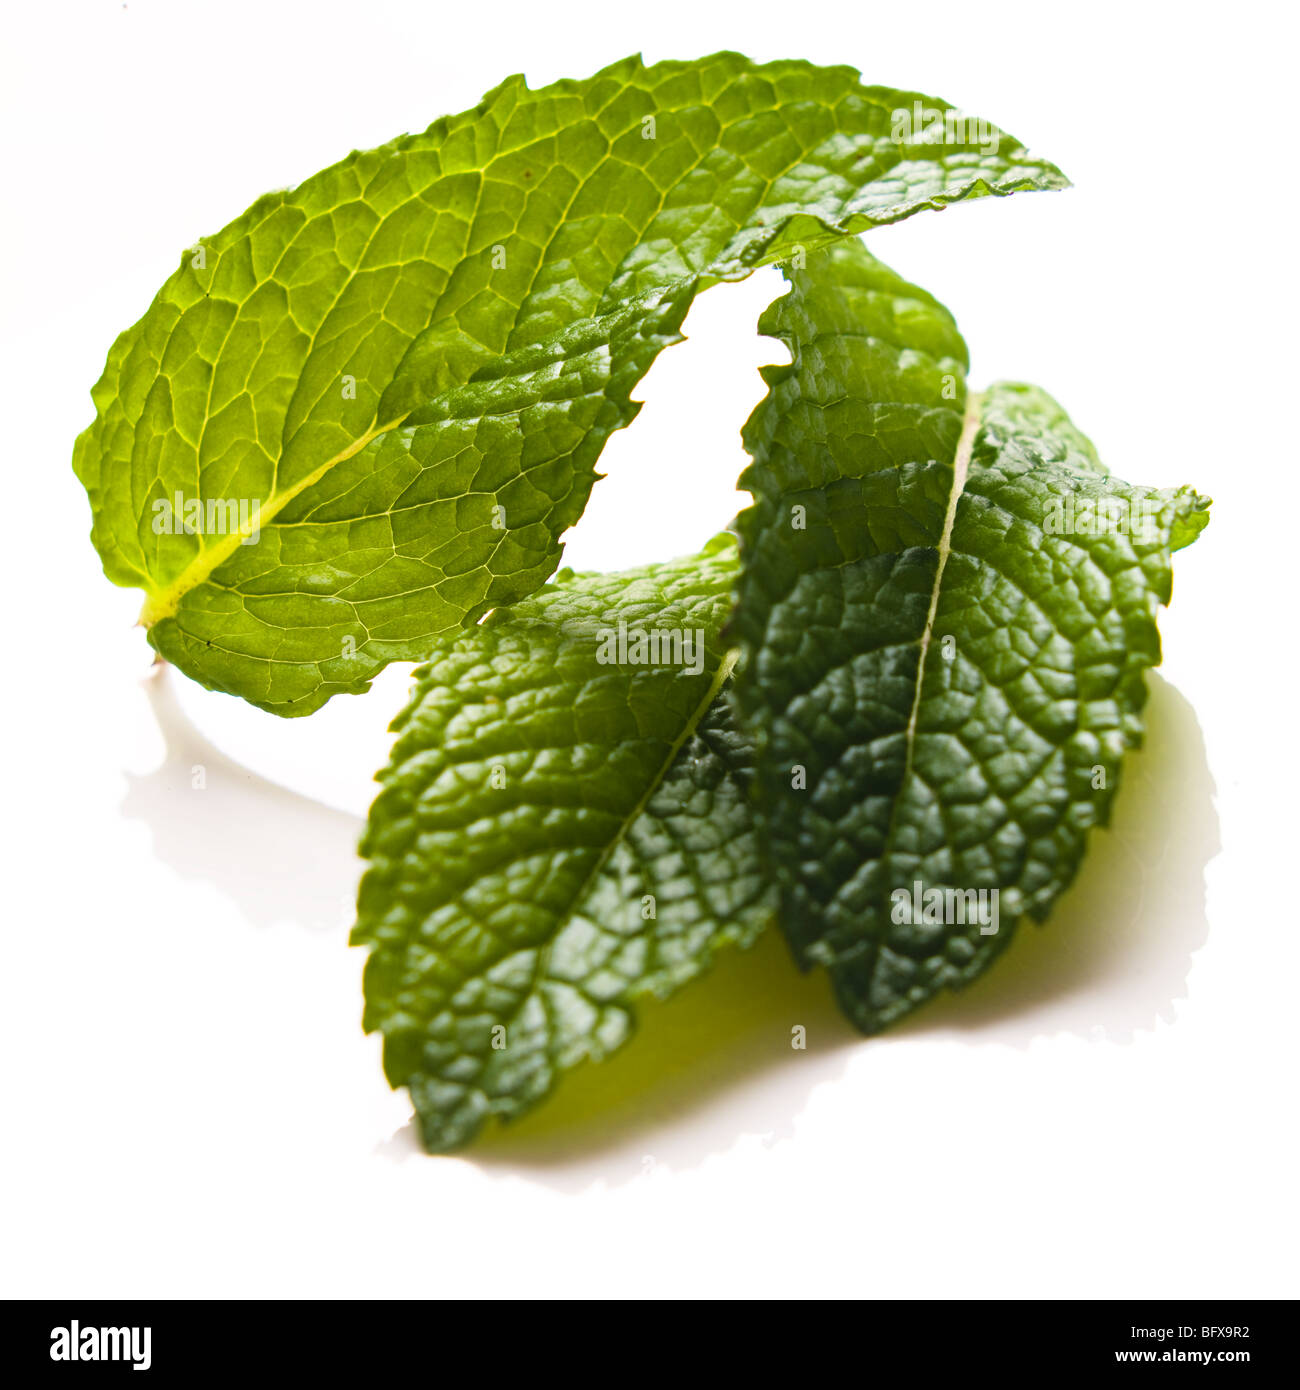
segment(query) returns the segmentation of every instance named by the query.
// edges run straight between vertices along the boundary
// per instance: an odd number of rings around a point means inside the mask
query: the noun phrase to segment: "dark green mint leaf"
[[[756,501],[739,519],[743,556],[735,631],[743,656],[735,691],[744,729],[754,740],[763,851],[779,885],[781,923],[801,965],[826,964],[844,1009],[865,1032],[880,1029],[946,987],[959,987],[983,970],[1025,916],[1041,921],[1076,873],[1090,828],[1106,823],[1123,753],[1141,740],[1146,669],[1161,659],[1155,610],[1170,598],[1171,551],[1190,542],[1205,524],[1208,501],[1187,488],[1155,491],[1113,479],[1057,403],[1036,388],[1005,383],[968,398],[965,349],[946,310],[850,242],[814,255],[761,325],[789,346],[794,363],[767,370],[770,391],[745,428],[753,463],[741,480]]]
[[[384,1033],[384,1067],[392,1085],[409,1087],[427,1147],[443,1151],[468,1142],[491,1115],[508,1120],[547,1096],[563,1073],[585,1059],[601,1059],[628,1039],[640,1000],[665,997],[707,968],[720,946],[749,944],[771,917],[775,901],[760,870],[749,803],[748,762],[724,688],[733,662],[717,642],[736,574],[734,541],[722,537],[699,557],[615,575],[562,576],[535,596],[494,613],[469,632],[441,638],[395,728],[399,733],[362,848],[370,863],[361,887],[354,942],[372,947],[365,971],[365,1027]]]

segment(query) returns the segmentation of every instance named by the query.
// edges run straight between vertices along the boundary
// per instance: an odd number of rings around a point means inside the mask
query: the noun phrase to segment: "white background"
[[[1044,5],[688,4],[130,4],[7,5],[0,84],[6,140],[0,278],[3,297],[6,863],[0,989],[0,1290],[9,1295],[445,1295],[1296,1296],[1296,761],[1295,749],[1296,34],[1283,6]],[[571,1082],[552,1107],[458,1158],[424,1157],[359,1025],[361,954],[346,947],[360,823],[406,673],[306,721],[281,722],[184,682],[147,680],[150,651],[133,622],[140,598],[102,579],[69,456],[110,341],[142,312],[186,245],[226,223],[265,189],[293,183],[345,154],[466,107],[510,71],[540,85],[642,50],[649,61],[725,48],[859,66],[868,80],[937,93],[1013,132],[1066,169],[1076,188],[929,213],[871,236],[873,248],[952,307],[974,352],[973,383],[1022,376],[1056,393],[1121,477],[1157,485],[1192,482],[1216,498],[1210,530],[1177,560],[1163,674],[1152,681],[1149,749],[1130,762],[1113,832],[1098,837],[1082,878],[1043,930],[1027,929],[988,979],[871,1042],[840,1025],[821,979],[796,977],[776,936],[647,1019],[626,1055]],[[605,450],[607,472],[567,554],[578,567],[618,567],[692,550],[738,509],[739,426],[762,391],[755,367],[782,354],[752,328],[780,281],[771,273],[709,293],[643,386],[644,415]],[[790,1023],[808,1027],[808,1052],[789,1050]]]

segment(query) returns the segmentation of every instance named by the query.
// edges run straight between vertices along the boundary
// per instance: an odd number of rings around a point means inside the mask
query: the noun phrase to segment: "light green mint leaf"
[[[743,561],[734,634],[743,654],[735,692],[744,730],[753,738],[763,854],[779,885],[781,923],[801,965],[825,964],[845,1011],[867,1033],[883,1027],[944,988],[962,986],[986,967],[1025,916],[1040,921],[1076,873],[1090,828],[1106,823],[1124,751],[1141,741],[1146,669],[1161,659],[1155,610],[1170,599],[1171,551],[1191,541],[1206,522],[1208,501],[1190,490],[1134,487],[1108,475],[1091,445],[1050,397],[1033,387],[1003,383],[968,398],[965,349],[946,310],[848,242],[814,255],[761,323],[790,348],[793,363],[766,371],[770,390],[744,430],[753,463],[741,479],[756,501],[739,519]]]
[[[956,120],[945,102],[861,83],[853,70],[724,55],[646,67],[630,58],[590,78],[531,91],[516,76],[471,110],[333,166],[291,190],[268,194],[227,227],[188,250],[144,317],[116,341],[93,395],[98,417],[77,442],[74,465],[92,500],[93,538],[112,582],[146,590],[142,619],[156,650],[193,678],[282,714],[308,714],[335,693],[361,691],[389,660],[424,658],[434,638],[535,590],[559,563],[559,536],[581,515],[605,439],[636,414],[630,393],[663,347],[674,342],[697,290],[844,235],[973,196],[1064,186],[1061,173],[985,122]]]
[[[469,1141],[489,1117],[512,1118],[548,1095],[562,1074],[584,1059],[600,1060],[629,1037],[640,1000],[665,997],[708,967],[719,947],[749,944],[774,913],[774,897],[760,869],[750,805],[748,761],[724,687],[734,660],[718,642],[736,576],[735,541],[722,537],[698,557],[620,574],[560,578],[535,596],[492,614],[470,631],[439,639],[395,728],[399,733],[361,850],[370,862],[361,886],[354,942],[367,945],[365,1028],[383,1032],[385,1070],[392,1085],[409,1087],[427,1147],[441,1152]]]

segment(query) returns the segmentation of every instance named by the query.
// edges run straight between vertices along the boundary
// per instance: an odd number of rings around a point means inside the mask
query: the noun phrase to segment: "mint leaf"
[[[636,414],[630,394],[661,348],[674,342],[697,290],[845,234],[973,196],[1064,186],[1061,173],[984,123],[954,126],[943,143],[899,136],[899,111],[950,112],[947,103],[861,83],[853,70],[721,55],[648,67],[630,58],[584,81],[563,81],[536,93],[511,77],[472,110],[336,164],[292,190],[265,195],[236,221],[186,253],[144,317],[118,339],[93,394],[98,417],[77,442],[74,465],[92,500],[93,538],[111,581],[147,591],[142,617],[154,648],[193,678],[281,714],[308,714],[337,692],[361,691],[389,660],[424,658],[434,639],[534,590],[559,563],[559,537],[582,513],[605,439]]]
[[[1075,874],[1091,827],[1106,824],[1124,751],[1141,741],[1146,669],[1160,661],[1155,609],[1170,598],[1171,551],[1190,542],[1205,524],[1208,501],[1189,490],[1133,487],[1108,475],[1091,445],[1050,397],[1033,387],[1004,383],[967,397],[964,347],[946,310],[849,242],[817,254],[762,320],[762,331],[783,338],[795,360],[765,373],[771,389],[745,428],[753,463],[741,479],[756,501],[739,519],[743,559],[735,633],[744,657],[735,692],[744,728],[754,739],[764,858],[779,884],[781,924],[801,965],[825,964],[845,1011],[864,1032],[881,1029],[942,989],[966,984],[1005,946],[1022,916],[1041,921]]]
[[[440,639],[395,730],[400,731],[361,850],[370,862],[361,887],[354,943],[371,946],[365,972],[365,1028],[383,1032],[385,1071],[392,1085],[409,1087],[427,1148],[444,1151],[469,1141],[489,1116],[510,1119],[548,1095],[562,1074],[586,1058],[598,1061],[629,1038],[639,1000],[665,997],[707,968],[719,947],[750,944],[775,906],[758,860],[748,794],[748,759],[723,688],[733,664],[717,640],[736,574],[734,541],[721,537],[699,557],[614,575],[564,576],[532,598],[493,613],[470,632]],[[639,632],[660,649],[638,649]]]

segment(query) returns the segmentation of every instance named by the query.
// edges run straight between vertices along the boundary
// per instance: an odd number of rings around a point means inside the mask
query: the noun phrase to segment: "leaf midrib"
[[[973,446],[981,421],[982,393],[970,393],[967,398],[962,427],[953,461],[953,476],[942,530],[937,549],[937,563],[926,620],[919,641],[918,662],[913,700],[905,733],[905,755],[903,771],[894,803],[895,813],[902,800],[904,790],[913,773],[914,751],[928,656],[947,562],[951,551],[951,540],[957,506],[965,488]],[[893,816],[885,844],[886,854],[892,844],[894,827]]]
[[[364,434],[291,487],[273,495],[252,514],[247,522],[224,536],[213,546],[205,546],[171,583],[160,589],[149,589],[138,620],[140,625],[147,628],[175,613],[183,596],[207,580],[216,569],[230,557],[248,536],[268,525],[281,510],[302,493],[318,482],[335,466],[353,457],[377,438],[399,426],[405,416],[386,423],[374,425]]]
[[[529,989],[521,994],[520,1008],[545,977],[554,945],[560,934],[581,908],[615,850],[625,839],[630,829],[644,812],[650,799],[660,787],[686,742],[698,728],[705,714],[717,698],[733,671],[739,657],[739,649],[733,648],[725,654],[705,694],[670,747],[656,772],[648,781],[645,789],[635,805],[625,816],[573,896],[566,914],[557,917],[555,930],[539,950]]]

